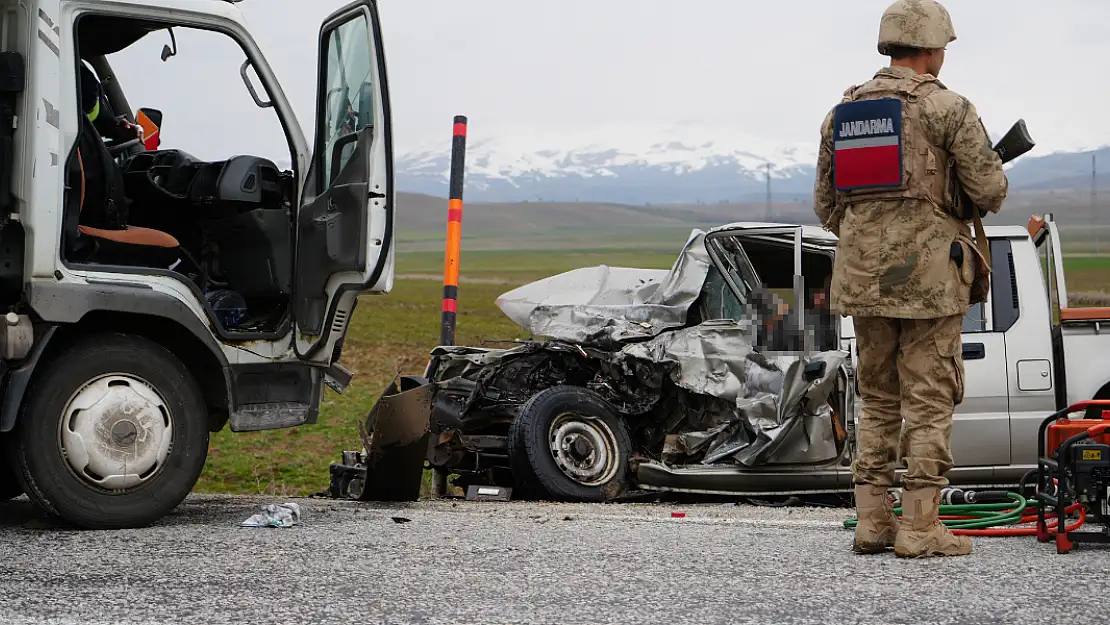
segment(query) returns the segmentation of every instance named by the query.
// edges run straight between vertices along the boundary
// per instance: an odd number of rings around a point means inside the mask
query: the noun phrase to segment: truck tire
[[[196,381],[180,360],[166,349],[146,339],[122,334],[103,334],[84,339],[50,360],[32,381],[11,445],[20,484],[29,497],[47,512],[75,526],[88,529],[117,529],[141,527],[156,521],[177,507],[193,488],[205,464],[208,446],[205,403]]]
[[[530,398],[509,428],[509,458],[514,478],[520,485],[518,489],[526,493],[544,493],[556,501],[579,502],[600,502],[617,497],[626,490],[631,440],[626,425],[620,415],[601,397],[589,390],[571,386],[560,386],[544,390]]]

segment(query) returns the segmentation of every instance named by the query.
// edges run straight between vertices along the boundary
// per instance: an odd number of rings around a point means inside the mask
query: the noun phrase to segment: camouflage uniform
[[[866,200],[844,206],[832,185],[832,111],[823,124],[815,190],[815,213],[839,239],[831,290],[831,306],[836,313],[853,316],[860,359],[859,376],[863,405],[860,439],[861,450],[855,466],[856,482],[890,486],[895,481],[894,451],[903,415],[908,419],[903,454],[909,468],[903,486],[908,490],[927,485],[944,486],[952,462],[949,447],[952,413],[963,397],[963,370],[960,339],[962,320],[970,305],[970,288],[977,262],[982,262],[968,226],[950,215],[955,185],[943,185],[944,193],[930,201],[915,198]],[[959,183],[979,208],[997,213],[1009,192],[1000,157],[992,150],[988,136],[973,104],[930,77],[920,77],[906,67],[887,67],[857,91],[912,89],[924,78],[931,91],[920,100],[921,128],[932,146],[949,146]],[[960,244],[964,260],[961,268],[951,258],[952,243]],[[944,173],[944,163],[938,163],[935,173],[938,178]]]
[[[987,266],[973,242],[969,225],[953,216],[960,186],[981,210],[999,212],[1009,189],[1001,164],[974,106],[930,75],[920,75],[905,66],[883,67],[871,81],[846,91],[843,102],[895,97],[901,100],[905,111],[903,160],[905,187],[854,194],[838,192],[834,180],[834,108],[823,122],[815,188],[815,212],[825,227],[839,237],[830,297],[833,312],[854,318],[859,360],[857,368],[862,404],[858,454],[854,468],[858,504],[862,487],[873,489],[867,497],[875,496],[894,484],[897,453],[908,466],[903,485],[905,492],[947,485],[946,473],[951,467],[950,436],[954,407],[962,402],[964,392],[961,335],[962,319],[969,309],[972,279]],[[879,51],[885,53],[884,41],[915,42],[925,35],[930,45],[909,46],[936,50],[955,38],[948,21],[948,37],[937,40],[936,25],[919,18],[923,9],[937,16],[937,3],[900,0],[883,16]],[[860,512],[861,525],[866,515],[883,518],[882,506],[873,497]],[[956,244],[962,253],[962,265],[953,260]],[[907,423],[899,445],[903,416]],[[893,28],[900,39],[889,37]]]

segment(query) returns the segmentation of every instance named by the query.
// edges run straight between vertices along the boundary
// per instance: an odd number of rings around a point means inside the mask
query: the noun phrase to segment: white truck
[[[315,138],[309,145],[289,102],[233,0],[0,0],[0,298],[5,316],[0,328],[0,501],[25,492],[37,505],[80,528],[123,528],[149,524],[177,506],[195,485],[206,459],[210,434],[228,426],[239,433],[315,423],[325,385],[341,392],[351,377],[338,363],[350,317],[360,293],[389,293],[393,280],[395,237],[391,118],[381,28],[374,0],[356,0],[328,17],[320,28]],[[198,28],[232,41],[242,56],[221,60],[240,73],[255,104],[275,111],[291,165],[285,169],[263,157],[232,152],[215,162],[158,146],[159,110],[130,107],[110,61],[142,39],[165,38],[162,61],[198,50],[177,49],[176,33]],[[144,127],[146,135],[112,141],[98,134],[106,121],[118,128]],[[221,96],[208,99],[214,117],[220,115]],[[177,76],[166,80],[204,80],[200,77]]]

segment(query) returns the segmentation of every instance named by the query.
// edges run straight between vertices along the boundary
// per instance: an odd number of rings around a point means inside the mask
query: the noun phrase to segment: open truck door
[[[335,360],[358,294],[370,292],[387,293],[392,287],[394,265],[394,200],[391,121],[383,45],[376,4],[373,0],[357,0],[329,16],[320,29],[315,143],[311,163],[305,180],[296,223],[296,238],[293,318],[297,335],[295,343],[298,358],[326,364]]]

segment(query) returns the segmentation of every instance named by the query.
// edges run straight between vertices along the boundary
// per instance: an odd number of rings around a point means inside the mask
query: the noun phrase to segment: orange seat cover
[[[179,246],[177,239],[168,233],[148,228],[130,226],[123,230],[112,230],[93,228],[86,226],[77,227],[81,233],[98,238],[119,243],[149,246],[164,248],[174,248]]]

